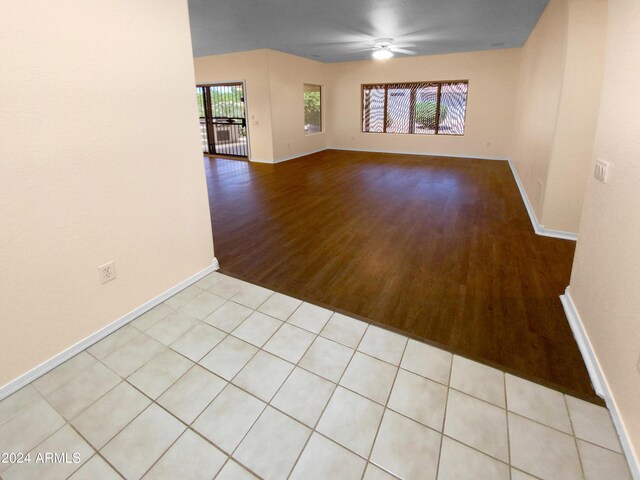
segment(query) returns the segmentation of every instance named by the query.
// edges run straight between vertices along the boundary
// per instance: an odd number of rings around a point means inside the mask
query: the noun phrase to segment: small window
[[[362,85],[362,131],[366,133],[394,133],[434,135],[464,135],[468,81],[453,81],[451,82],[428,82],[366,85]]]
[[[322,132],[322,111],[321,90],[321,86],[317,85],[304,84],[304,126],[305,134],[312,134]]]

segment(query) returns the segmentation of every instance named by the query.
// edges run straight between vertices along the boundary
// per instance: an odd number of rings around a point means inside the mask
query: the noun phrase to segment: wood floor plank
[[[575,243],[535,235],[508,164],[500,161],[328,150],[274,165],[210,157],[205,158],[216,256],[224,271],[275,290],[338,309],[443,346],[455,352],[537,380],[589,400],[596,399],[583,362],[558,298],[569,282]]]

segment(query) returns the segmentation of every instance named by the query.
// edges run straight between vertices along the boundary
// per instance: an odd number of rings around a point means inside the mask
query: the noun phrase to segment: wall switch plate
[[[594,177],[603,183],[607,183],[609,171],[610,163],[602,160],[597,160],[594,171]]]
[[[98,271],[100,282],[103,284],[115,279],[116,275],[115,265],[114,260],[110,262],[105,264],[98,267]]]

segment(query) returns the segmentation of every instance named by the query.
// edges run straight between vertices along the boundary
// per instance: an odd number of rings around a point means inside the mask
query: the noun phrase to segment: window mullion
[[[388,84],[384,84],[384,100],[383,107],[384,105],[383,122],[383,133],[387,133],[388,103]]]
[[[418,84],[413,83],[411,84],[406,84],[409,88],[410,92],[409,109],[409,121],[408,134],[415,134],[416,113],[417,93],[418,88]]]
[[[435,118],[435,130],[434,134],[437,135],[439,134],[440,112],[441,92],[442,83],[438,82],[436,107]]]

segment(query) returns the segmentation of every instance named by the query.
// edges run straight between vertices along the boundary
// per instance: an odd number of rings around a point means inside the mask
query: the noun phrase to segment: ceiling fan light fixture
[[[393,57],[393,52],[386,48],[382,48],[377,50],[376,50],[372,53],[372,57],[377,60],[385,60]]]

